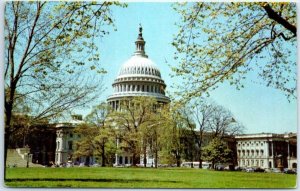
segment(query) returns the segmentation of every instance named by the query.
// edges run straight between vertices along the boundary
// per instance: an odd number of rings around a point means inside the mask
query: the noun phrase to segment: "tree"
[[[199,98],[194,98],[184,103],[180,110],[182,119],[184,121],[185,131],[185,135],[183,138],[183,142],[186,160],[187,159],[192,161],[197,160],[199,161],[199,168],[202,168],[203,152],[203,147],[207,146],[208,143],[215,138],[220,138],[218,139],[224,140],[224,138],[231,137],[236,134],[240,133],[244,130],[244,126],[234,119],[233,115],[230,111],[219,105],[215,103],[201,97]]]
[[[136,97],[132,98],[125,99],[120,101],[120,109],[110,114],[109,117],[112,122],[114,127],[117,128],[118,133],[118,137],[120,144],[121,149],[125,150],[131,153],[133,158],[133,166],[139,163],[139,159],[141,151],[145,152],[145,148],[146,143],[141,130],[143,125],[149,121],[152,121],[152,116],[154,112],[157,105],[157,101],[153,98],[149,97]]]
[[[89,124],[89,125],[98,129],[98,132],[94,134],[93,142],[92,144],[94,145],[95,149],[95,154],[101,156],[101,166],[111,165],[113,156],[116,152],[116,147],[115,143],[116,139],[116,132],[114,128],[109,120],[108,116],[111,111],[111,107],[105,103],[101,103],[93,108],[91,112],[91,113],[86,116],[86,120]]]
[[[113,23],[111,16],[110,6],[119,3],[107,2],[100,3],[94,2],[29,2],[15,1],[6,3],[5,10],[5,66],[4,68],[5,86],[5,163],[6,161],[8,143],[11,133],[11,127],[13,110],[16,105],[16,100],[22,98],[32,108],[31,115],[35,121],[58,117],[64,112],[75,107],[80,107],[87,103],[92,101],[101,86],[93,83],[91,79],[97,79],[96,74],[103,74],[104,72],[99,63],[99,55],[95,41],[108,33],[106,25],[112,25]]]
[[[170,165],[175,164],[179,167],[180,167],[181,161],[183,157],[184,149],[183,138],[184,140],[185,135],[184,133],[187,127],[185,122],[182,116],[177,103],[175,102],[174,102],[170,104],[170,107],[165,107],[162,113],[162,123],[161,123],[163,130],[163,131],[159,133],[162,135],[162,146],[160,151],[159,156],[161,163]]]
[[[203,150],[203,155],[205,160],[212,162],[212,168],[214,168],[216,163],[225,163],[230,162],[231,158],[232,160],[231,154],[232,156],[232,151],[227,147],[226,143],[219,138],[215,138],[208,144],[210,145],[205,146]]]
[[[115,127],[107,126],[102,127],[104,128],[99,129],[97,136],[94,138],[93,142],[96,148],[95,152],[96,154],[101,156],[101,165],[102,167],[107,166],[107,165],[112,166],[114,161],[113,161],[115,153],[117,152],[116,141],[117,134],[114,128]]]
[[[222,83],[226,81],[235,86],[239,89],[244,87],[243,80],[248,77],[250,72],[254,71],[255,78],[261,79],[257,82],[281,90],[287,97],[288,99],[296,97],[296,56],[297,30],[296,25],[296,4],[288,2],[282,3],[268,3],[264,2],[246,3],[242,2],[232,3],[220,3],[194,2],[192,3],[178,4],[173,7],[181,16],[181,20],[178,25],[179,31],[175,36],[172,44],[176,48],[175,59],[179,60],[180,64],[173,67],[174,74],[183,78],[185,83],[178,87],[179,93],[185,98],[197,97],[205,93],[218,87]]]
[[[178,148],[178,139],[176,126],[173,120],[170,115],[172,115],[170,110],[169,105],[165,105],[157,103],[153,103],[156,107],[150,115],[148,120],[141,125],[141,132],[143,139],[143,144],[144,158],[145,160],[147,149],[154,157],[154,167],[157,168],[158,166],[158,161],[163,157],[168,164],[175,164],[169,162],[173,161],[171,155],[175,156],[177,161],[180,154],[176,152],[175,148]],[[147,162],[148,161],[144,160],[145,167]]]
[[[91,158],[95,155],[96,149],[94,142],[95,137],[98,135],[99,130],[98,128],[94,126],[90,126],[86,123],[85,123],[78,125],[74,130],[75,133],[79,135],[80,135],[80,139],[75,142],[76,147],[75,150],[75,151],[72,157],[76,157],[74,158],[81,157],[86,157],[86,165],[89,165],[90,159]]]
[[[76,141],[76,149],[73,157],[86,157],[88,158],[101,156],[101,166],[112,165],[112,161],[113,157],[116,152],[116,147],[115,143],[116,139],[116,131],[111,122],[108,116],[111,111],[111,107],[105,103],[101,103],[100,105],[94,106],[91,112],[86,116],[85,120],[86,124],[82,124],[75,128],[75,132],[80,135],[80,139]]]
[[[187,125],[188,129],[191,131],[193,139],[195,140],[195,144],[197,144],[196,150],[197,152],[196,154],[199,161],[199,168],[202,168],[202,150],[204,139],[206,135],[205,133],[209,132],[209,127],[211,118],[214,114],[216,106],[202,98],[195,99],[191,100],[185,106],[182,110],[182,116]]]
[[[213,134],[212,138],[214,138],[218,137],[222,140],[224,136],[231,136],[235,135],[244,131],[244,127],[240,122],[236,121],[232,113],[227,109],[220,105],[215,105],[213,109],[212,115],[210,116],[209,123],[208,131],[212,133]]]
[[[108,119],[108,116],[111,111],[112,110],[110,106],[104,102],[103,102],[98,105],[93,107],[91,112],[86,116],[85,120],[90,124],[99,128],[104,127]]]

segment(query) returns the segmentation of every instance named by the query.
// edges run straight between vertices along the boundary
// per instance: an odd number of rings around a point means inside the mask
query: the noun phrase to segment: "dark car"
[[[216,165],[215,168],[215,170],[222,171],[224,170],[224,165]]]
[[[259,167],[253,167],[255,173],[256,172],[265,172],[265,169],[263,169]]]
[[[234,170],[237,171],[242,171],[244,169],[242,167],[236,166],[235,166]]]
[[[296,174],[296,170],[294,169],[290,169],[286,168],[282,171],[286,174]]]

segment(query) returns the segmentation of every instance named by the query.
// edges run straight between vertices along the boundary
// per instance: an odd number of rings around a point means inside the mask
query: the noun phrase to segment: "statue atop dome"
[[[140,23],[139,26],[139,30],[140,34],[139,32],[140,36],[142,36],[142,27]]]
[[[134,54],[134,55],[139,56],[146,57],[146,58],[148,57],[145,52],[145,43],[146,43],[143,38],[142,33],[142,29],[143,31],[141,24],[139,24],[139,34],[137,40],[135,42],[136,46],[136,50]]]

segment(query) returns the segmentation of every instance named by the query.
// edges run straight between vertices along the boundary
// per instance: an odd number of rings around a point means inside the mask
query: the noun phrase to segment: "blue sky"
[[[179,16],[172,8],[170,3],[129,3],[127,8],[113,8],[113,15],[117,30],[116,32],[112,32],[98,42],[100,49],[100,60],[104,67],[108,72],[104,78],[104,83],[107,88],[105,92],[101,95],[101,100],[105,100],[112,92],[111,85],[118,74],[119,69],[122,64],[131,57],[135,49],[134,41],[136,40],[138,33],[138,28],[140,22],[143,27],[143,36],[146,42],[146,52],[150,59],[158,65],[162,73],[162,77],[170,91],[170,86],[174,83],[181,83],[180,79],[172,79],[169,75],[171,71],[168,65],[176,65],[177,63],[173,58],[175,50],[171,44],[173,37],[178,31],[174,23],[179,20]],[[274,133],[297,132],[297,103],[295,99],[289,102],[283,93],[277,90],[252,82],[254,79],[249,78],[245,82],[245,87],[241,90],[237,90],[233,87],[226,84],[223,84],[217,89],[212,92],[210,98],[219,104],[224,106],[232,112],[237,120],[241,122],[246,128],[245,133],[253,133],[270,132]]]

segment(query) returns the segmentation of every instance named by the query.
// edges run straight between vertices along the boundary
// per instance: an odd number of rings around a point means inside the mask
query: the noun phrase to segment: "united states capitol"
[[[135,41],[136,49],[133,54],[128,60],[124,62],[119,71],[119,74],[114,81],[112,85],[114,92],[107,98],[107,102],[114,111],[122,111],[121,104],[122,100],[141,96],[154,98],[162,105],[166,105],[170,103],[170,98],[165,94],[167,86],[163,79],[159,68],[147,55],[145,49],[146,42],[143,37],[143,28],[140,26],[137,40]],[[267,133],[259,133],[255,134],[243,134],[232,136],[227,135],[225,139],[229,148],[234,152],[234,158],[231,165],[238,167],[250,167],[254,166],[266,169],[271,168],[297,168],[297,137],[296,133],[285,133],[281,134]],[[51,128],[47,129],[40,133],[44,134],[43,140],[31,141],[26,148],[22,148],[10,149],[9,152],[14,153],[13,157],[8,157],[8,165],[14,165],[18,157],[26,160],[26,154],[30,153],[28,159],[32,165],[40,165],[49,166],[50,164],[58,166],[77,165],[93,165],[98,164],[97,157],[72,157],[76,148],[75,143],[81,137],[73,131],[76,127],[84,122],[81,115],[73,115],[72,120],[61,123],[53,124]],[[128,166],[132,166],[132,154],[127,150],[120,148],[121,139],[116,138],[115,144],[122,151],[115,154],[113,166],[117,167]],[[154,167],[155,159],[153,154],[148,148],[146,159],[141,154],[138,166]],[[209,140],[211,135],[207,132],[203,139]],[[194,161],[186,161],[182,164],[190,164]],[[196,161],[193,166],[199,165]],[[160,161],[156,161],[161,165]]]

